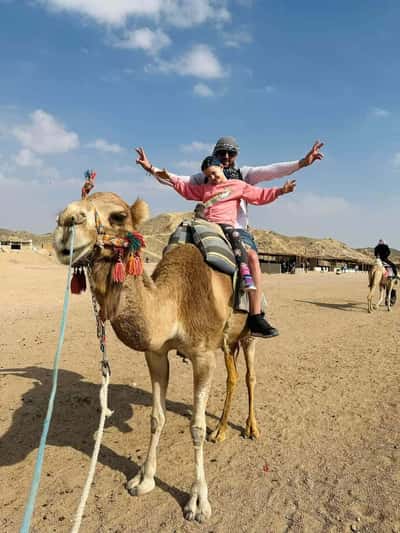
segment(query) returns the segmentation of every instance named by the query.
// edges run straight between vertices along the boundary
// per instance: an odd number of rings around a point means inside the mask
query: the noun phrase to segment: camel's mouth
[[[73,252],[72,261],[72,265],[77,266],[81,266],[88,263],[87,259],[92,250],[92,244],[87,244],[82,246],[74,248]],[[57,250],[57,256],[59,260],[62,264],[69,264],[70,252],[70,248],[66,247],[62,247],[64,248]]]

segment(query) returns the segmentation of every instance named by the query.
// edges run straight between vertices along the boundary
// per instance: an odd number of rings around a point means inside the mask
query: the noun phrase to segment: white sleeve
[[[290,175],[299,169],[299,161],[293,161],[291,162],[285,162],[277,163],[265,166],[251,167],[245,166],[240,168],[244,181],[252,185],[255,185],[263,181],[268,181]]]
[[[203,173],[200,173],[189,176],[183,176],[170,172],[171,176],[180,180],[184,182],[187,182],[192,184],[199,185],[204,184],[205,178]],[[156,176],[155,175],[156,179],[161,183],[171,186],[173,185],[167,180],[165,180]],[[157,167],[153,166],[154,172],[160,171],[161,169]]]

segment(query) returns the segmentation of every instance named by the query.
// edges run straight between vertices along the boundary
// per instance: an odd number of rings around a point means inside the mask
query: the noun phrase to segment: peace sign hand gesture
[[[300,168],[311,165],[312,164],[317,160],[322,160],[324,156],[323,155],[320,151],[320,150],[324,144],[324,143],[321,142],[317,140],[313,145],[311,149],[304,157],[304,158],[299,161],[299,164]]]

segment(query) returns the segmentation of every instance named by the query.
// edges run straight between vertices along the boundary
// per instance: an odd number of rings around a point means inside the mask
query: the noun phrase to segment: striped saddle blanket
[[[166,251],[173,245],[187,243],[191,243],[197,246],[200,250],[206,262],[213,268],[229,275],[233,275],[236,270],[236,264],[230,243],[225,236],[221,228],[216,224],[200,219],[195,219],[191,220],[186,220],[181,223],[170,237]]]
[[[207,264],[215,269],[232,276],[233,292],[234,290],[233,306],[236,311],[249,312],[249,302],[247,293],[240,289],[240,279],[238,275],[235,260],[231,246],[220,227],[216,224],[212,223],[200,218],[195,218],[192,220],[186,220],[181,223],[170,237],[168,244],[164,251],[165,254],[173,245],[189,243],[196,245],[200,250]]]

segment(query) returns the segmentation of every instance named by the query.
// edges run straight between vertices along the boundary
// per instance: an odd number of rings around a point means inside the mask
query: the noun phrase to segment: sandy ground
[[[149,435],[150,385],[143,354],[133,352],[117,341],[110,329],[108,344],[112,370],[110,401],[115,412],[108,424],[81,532],[197,532],[346,532],[400,532],[399,407],[399,305],[390,313],[382,309],[373,315],[366,314],[366,274],[307,274],[263,276],[272,321],[281,331],[279,338],[258,341],[256,407],[262,437],[254,442],[240,437],[247,414],[247,400],[242,357],[239,362],[241,377],[233,407],[229,434],[225,443],[205,445],[205,463],[213,515],[205,526],[186,522],[181,514],[193,477],[193,454],[189,430],[191,403],[191,366],[172,355],[167,422],[160,444],[156,489],[142,498],[130,497],[124,488],[125,480],[135,474],[145,455]],[[0,254],[0,353],[0,435],[0,531],[18,532],[27,498],[52,379],[52,367],[58,336],[67,269],[43,254],[21,253]],[[68,532],[87,474],[99,413],[99,353],[89,295],[72,297],[59,378],[58,391],[31,532]],[[208,406],[208,425],[213,428],[223,406],[225,371],[221,353]]]

